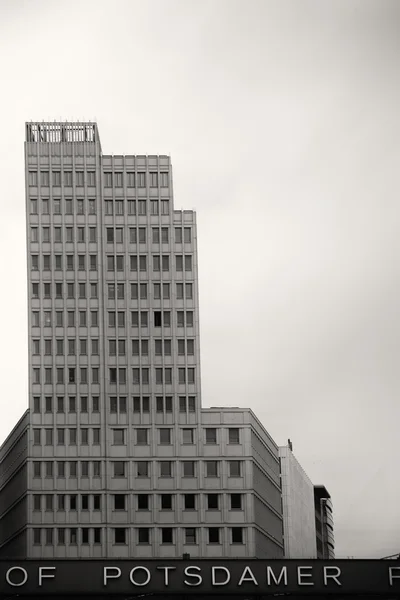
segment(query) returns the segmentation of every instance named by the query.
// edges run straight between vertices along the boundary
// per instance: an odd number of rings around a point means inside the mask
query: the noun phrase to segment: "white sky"
[[[196,208],[198,215],[203,405],[250,406],[279,445],[292,438],[295,455],[314,482],[325,484],[333,496],[337,556],[380,557],[400,551],[399,457],[400,387],[399,251],[400,71],[400,4],[395,0],[118,0],[0,1],[0,62],[2,123],[0,138],[0,253],[1,309],[0,368],[2,402],[0,436],[2,441],[27,406],[27,327],[23,148],[25,120],[97,119],[104,153],[166,153],[172,155],[176,208]]]

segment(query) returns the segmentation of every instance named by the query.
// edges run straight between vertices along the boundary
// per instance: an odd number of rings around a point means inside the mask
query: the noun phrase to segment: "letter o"
[[[8,584],[14,587],[18,587],[23,585],[27,582],[28,578],[28,574],[26,570],[24,568],[16,566],[17,567],[12,567],[6,571],[6,575],[5,577]],[[10,578],[10,576],[11,572],[16,570],[21,571],[23,574],[23,580],[19,583],[13,583]]]
[[[139,586],[143,586],[147,585],[150,581],[151,577],[150,571],[147,568],[142,566],[137,566],[139,567],[134,567],[130,572],[130,580],[133,585]],[[147,575],[147,579],[143,583],[139,583],[134,580],[133,575],[136,570],[141,570],[145,571]]]

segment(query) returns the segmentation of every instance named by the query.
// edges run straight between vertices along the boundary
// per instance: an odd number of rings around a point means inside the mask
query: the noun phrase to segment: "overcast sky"
[[[296,456],[314,483],[325,483],[334,501],[336,556],[380,557],[400,551],[400,316],[400,181],[400,2],[386,0],[116,0],[42,1],[0,0],[0,67],[2,122],[0,133],[0,251],[1,301],[0,321],[1,441],[27,407],[27,334],[23,140],[25,120],[97,120],[104,153],[171,154],[176,208],[196,209],[198,217],[202,382],[204,406],[250,406],[279,445],[291,438]]]

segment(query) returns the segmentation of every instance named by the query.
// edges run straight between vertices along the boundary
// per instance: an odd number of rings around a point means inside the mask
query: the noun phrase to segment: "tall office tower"
[[[29,331],[29,409],[0,449],[0,556],[89,558],[211,556],[283,556],[283,547],[278,448],[250,410],[201,409],[200,383],[196,213],[174,210],[170,159],[166,156],[103,156],[97,126],[89,123],[26,124],[26,179]]]

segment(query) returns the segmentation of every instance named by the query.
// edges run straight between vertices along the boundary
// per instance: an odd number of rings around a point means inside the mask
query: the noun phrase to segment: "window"
[[[205,443],[208,444],[216,444],[217,442],[217,429],[213,428],[206,428],[205,431]]]
[[[133,172],[127,172],[126,175],[126,183],[127,187],[135,187],[135,173]]]
[[[185,444],[194,444],[194,430],[192,429],[182,429],[182,443]]]
[[[138,544],[149,544],[150,542],[150,529],[141,527],[142,528],[138,528]]]
[[[64,397],[60,397],[62,396],[58,397],[57,398],[57,412],[60,413],[64,413]]]
[[[125,445],[125,430],[123,429],[113,429],[113,444],[116,445]]]
[[[123,200],[116,200],[115,203],[115,214],[120,216],[124,214],[124,204]]]
[[[96,213],[96,201],[93,199],[89,199],[89,214],[91,215],[95,215]]]
[[[123,283],[118,283],[117,286],[117,299],[124,299],[125,295],[124,292],[125,288]]]
[[[183,283],[176,283],[176,295],[177,299],[183,299],[184,297],[184,290]]]
[[[33,466],[33,476],[37,478],[40,477],[41,477],[41,462],[39,461],[34,461]]]
[[[194,461],[183,461],[183,477],[195,477],[195,465]]]
[[[169,213],[169,200],[161,200],[161,214],[164,215],[168,215]]]
[[[104,186],[107,187],[112,187],[112,173],[110,172],[104,172]]]
[[[40,511],[41,509],[41,495],[39,494],[34,494],[33,499],[33,510],[36,511]]]
[[[232,544],[243,544],[243,528],[239,527],[232,527],[231,532],[231,540]]]
[[[166,227],[162,227],[161,230],[161,242],[164,244],[168,244],[169,242],[169,229]]]
[[[87,174],[87,183],[88,187],[94,187],[96,184],[95,171],[88,171]]]
[[[93,494],[93,510],[101,510],[101,497],[99,494],[95,494],[94,496]]]
[[[33,443],[36,447],[36,445],[41,445],[41,429],[37,428],[33,429]]]
[[[65,461],[58,461],[57,464],[57,477],[60,478],[65,478]]]
[[[172,463],[169,461],[161,461],[160,464],[160,477],[172,477]]]
[[[125,467],[126,463],[122,461],[114,461],[113,466],[113,477],[116,478],[122,478],[126,476],[126,471]]]
[[[50,241],[50,228],[48,227],[43,227],[42,230],[42,241],[45,243],[49,243]]]
[[[35,384],[39,384],[40,382],[40,369],[38,368],[33,368],[33,383]]]
[[[78,242],[85,242],[85,228],[83,227],[79,227],[77,228],[78,234]]]
[[[99,445],[100,443],[100,429],[98,428],[94,428],[93,431],[93,445]]]
[[[171,440],[171,429],[167,428],[160,428],[159,431],[159,443],[162,445],[169,445],[172,443]]]
[[[149,463],[144,461],[139,461],[141,462],[137,462],[137,477],[149,477]]]
[[[34,397],[34,413],[38,414],[39,413],[41,412],[41,406],[40,397]]]
[[[239,428],[229,428],[228,431],[228,443],[231,444],[239,444],[240,442],[239,432]]]
[[[151,215],[158,215],[159,213],[159,205],[158,200],[150,200],[150,211]]]
[[[152,228],[152,243],[155,244],[159,244],[160,242],[160,232],[159,228]]]
[[[51,429],[47,429],[46,427],[45,432],[45,445],[48,446],[52,446],[53,444],[53,430]]]
[[[71,383],[75,383],[75,368],[68,368],[68,382]]]
[[[57,445],[65,445],[65,430],[62,428],[58,428],[57,431]]]
[[[115,300],[115,284],[108,284],[108,299],[111,300]]]
[[[238,493],[232,493],[234,494],[230,494],[230,510],[242,510],[242,495]]]
[[[126,495],[124,494],[115,494],[114,497],[114,510],[120,510],[125,511],[126,509]]]
[[[196,508],[196,495],[194,494],[184,494],[184,510],[195,510]]]
[[[125,528],[115,528],[114,530],[115,534],[114,543],[117,544],[126,544],[127,542],[127,533]]]
[[[160,187],[168,187],[168,172],[161,172],[160,175]]]
[[[183,256],[181,255],[176,255],[176,271],[183,271]]]
[[[47,171],[41,171],[40,173],[40,177],[41,181],[40,182],[41,186],[49,187],[49,172]]]
[[[137,498],[138,498],[138,510],[149,510],[149,496],[146,494],[139,494]]]
[[[136,201],[127,199],[128,211],[128,215],[136,215]],[[133,240],[133,235],[130,235],[130,243],[136,243],[136,238],[135,236],[135,240]],[[135,234],[136,234],[136,230],[132,228],[131,230],[130,228],[130,234],[134,233]]]
[[[50,478],[54,477],[53,476],[53,462],[49,461],[47,461],[43,464],[45,464],[45,477]]]
[[[211,527],[209,528],[208,529],[208,543],[211,544],[220,544],[220,529],[217,527]]]
[[[184,230],[184,243],[191,243],[191,228],[189,227],[185,227]]]
[[[197,538],[196,533],[196,529],[194,528],[185,528],[185,543],[188,544],[195,544],[197,543],[196,538]]]
[[[97,327],[98,325],[98,311],[96,310],[92,310],[91,313],[91,326],[93,327]],[[94,355],[94,352],[93,353]]]
[[[136,430],[136,444],[139,445],[148,445],[148,429],[142,428]]]
[[[173,529],[171,528],[161,528],[161,543],[164,544],[173,544]]]
[[[69,464],[69,477],[72,478],[76,478],[77,476],[77,461],[70,461]]]
[[[178,380],[179,384],[185,384],[186,382],[186,372],[185,368],[178,368]]]
[[[73,414],[76,413],[76,397],[74,396],[69,396],[68,400],[69,404],[69,413]]]
[[[115,239],[116,243],[123,243],[123,228],[116,228],[115,233]]]
[[[69,445],[71,445],[75,446],[77,441],[77,430],[74,428],[70,428],[69,431]]]
[[[161,494],[161,501],[160,506],[161,510],[172,510],[173,508],[173,502],[172,498],[173,498],[172,494]]]
[[[68,327],[75,327],[75,312],[73,311],[68,311],[67,314],[67,323]]]
[[[146,187],[146,173],[144,172],[138,172],[137,175],[137,187],[141,187],[140,188]]]
[[[192,256],[190,255],[185,255],[185,271],[192,271]]]
[[[115,174],[114,172],[114,177],[115,187],[123,187],[123,173],[121,172],[116,172]]]
[[[241,461],[235,460],[231,461],[229,461],[229,477],[241,477]]]
[[[29,171],[28,176],[28,180],[29,186],[37,186],[38,182],[37,171]]]
[[[218,477],[218,461],[206,461],[206,477]]]
[[[210,510],[219,510],[219,495],[217,494],[207,494],[207,509]]]
[[[150,177],[150,187],[154,187],[157,188],[158,186],[158,173],[156,172],[151,172],[149,173]]]
[[[79,215],[83,215],[84,213],[84,201],[82,199],[78,199],[80,200],[77,200],[77,214]]]
[[[89,242],[91,243],[95,243],[96,241],[96,227],[89,227]]]
[[[92,412],[95,413],[99,412],[99,396],[93,396],[92,399]]]
[[[88,428],[82,428],[81,431],[81,445],[88,445],[89,440],[88,433]]]

